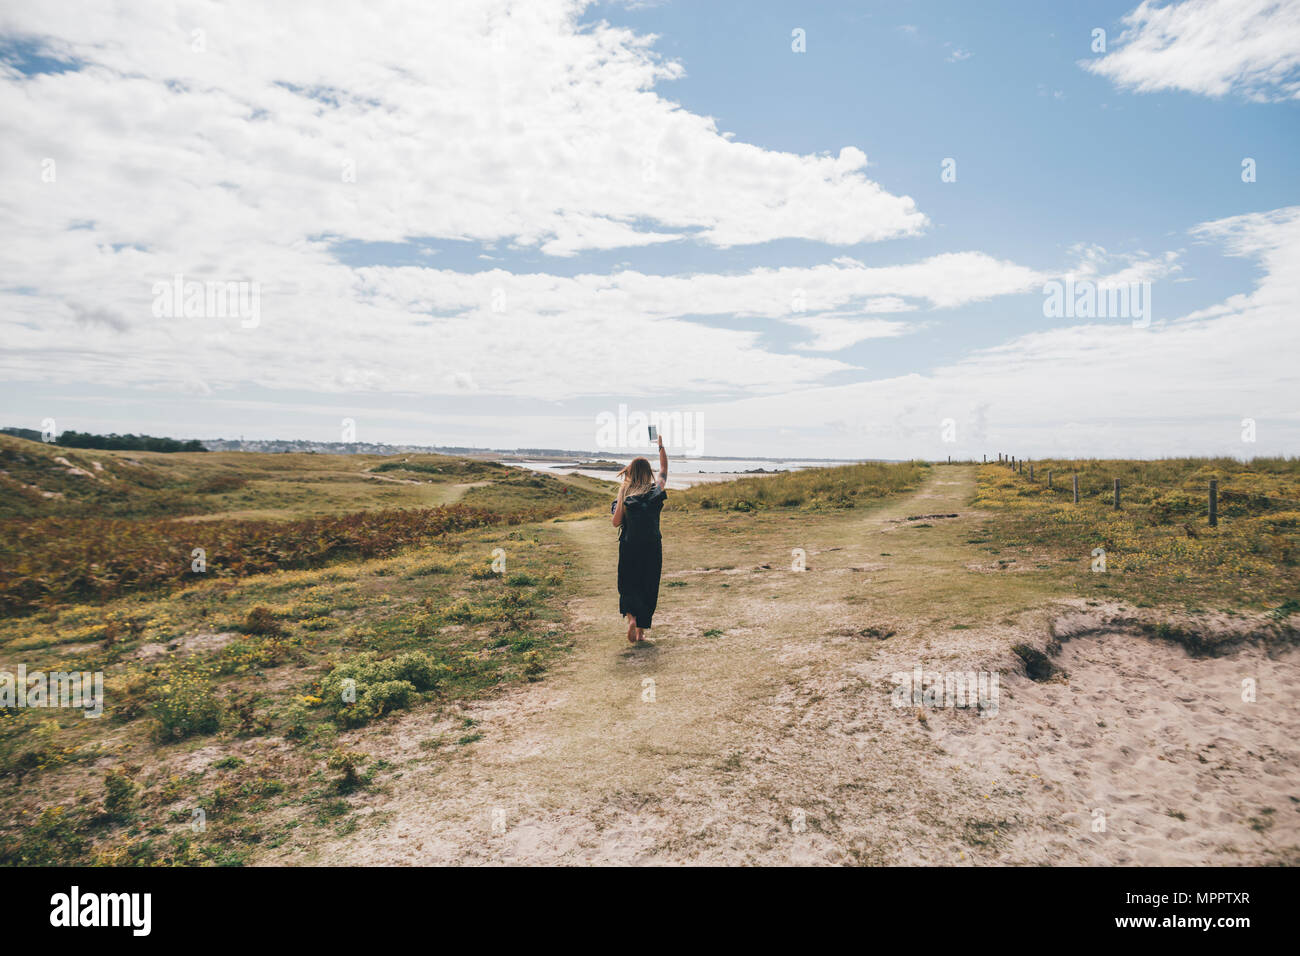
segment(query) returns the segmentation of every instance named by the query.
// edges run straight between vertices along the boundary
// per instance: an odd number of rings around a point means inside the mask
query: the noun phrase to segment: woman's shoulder
[[[638,507],[653,504],[666,498],[666,491],[657,485],[646,491],[631,495],[627,495],[624,500],[626,506]]]

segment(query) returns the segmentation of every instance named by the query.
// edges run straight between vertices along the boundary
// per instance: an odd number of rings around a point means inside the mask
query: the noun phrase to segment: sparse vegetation
[[[684,491],[670,493],[666,507],[670,509],[749,512],[773,509],[830,509],[849,508],[915,489],[930,471],[927,463],[902,463],[869,463],[773,474],[719,483],[706,483]]]
[[[62,543],[75,539],[72,528],[158,526],[229,535],[248,563],[247,573],[219,573],[221,545],[208,545],[209,571],[150,587],[125,576],[129,561],[115,565],[117,541],[81,541],[76,560],[45,581],[38,554],[22,565],[6,561],[5,572],[56,587],[35,597],[23,616],[0,619],[0,653],[30,668],[103,670],[107,713],[100,721],[30,710],[0,710],[0,766],[12,785],[0,788],[0,864],[237,865],[283,842],[346,834],[363,823],[352,811],[411,770],[373,742],[415,729],[417,761],[473,760],[474,749],[496,742],[495,725],[466,716],[463,705],[522,682],[546,680],[569,646],[560,602],[570,594],[571,531],[535,517],[570,512],[591,501],[607,506],[606,492],[549,478],[540,487],[511,469],[494,495],[438,506],[453,515],[482,512],[486,518],[420,534],[421,510],[350,509],[348,514],[241,521],[216,510],[208,522],[162,522],[153,514],[96,518],[59,512],[11,521],[20,526],[69,521]],[[992,579],[955,565],[944,572],[961,605],[935,620],[935,640],[991,620],[993,611],[1107,577],[1086,572],[1092,537],[1113,525],[1138,542],[1163,541],[1180,518],[1167,489],[1145,506],[1135,478],[1120,516],[1103,499],[1080,506],[1081,519],[1055,516],[1066,505],[992,465],[982,471],[981,515],[966,524],[935,520],[933,529],[912,533],[901,516],[925,509],[914,506],[881,519],[892,537],[866,543],[871,555],[892,539],[899,557],[881,576],[907,561],[914,547],[955,548],[1051,571]],[[815,474],[772,475],[672,494],[665,522],[693,526],[673,543],[706,549],[687,560],[715,569],[723,535],[770,536],[752,553],[728,554],[727,570],[777,567],[788,529],[817,521],[820,536],[842,524],[841,509],[852,507],[855,528],[867,505],[913,489],[936,471],[920,464],[854,466]],[[1273,571],[1255,576],[1274,616],[1289,617],[1299,606],[1280,550],[1240,550],[1235,523],[1277,518],[1282,512],[1257,500],[1241,513],[1223,512],[1218,556],[1256,560]],[[666,601],[750,594],[767,606],[784,575],[738,573],[722,582],[714,575],[665,580]],[[444,475],[406,467],[432,461],[399,461],[381,474],[416,486],[363,478],[345,488],[421,490],[494,479],[472,462]],[[910,640],[903,608],[856,622],[839,644],[855,653]],[[737,645],[752,622],[719,615],[699,621],[700,648]],[[1140,579],[1148,586],[1178,572],[1230,595],[1231,587],[1190,559]],[[970,845],[993,848],[1006,828],[997,816],[972,822]],[[246,487],[212,493],[213,505],[246,508],[263,479],[249,476]],[[1142,575],[1122,547],[1109,551],[1114,580]],[[861,578],[855,566],[818,580],[846,590]],[[251,475],[297,455],[265,455],[244,468]],[[1295,473],[1280,469],[1263,497],[1285,492]],[[85,582],[74,591],[57,575],[78,566]],[[334,551],[329,534],[350,527],[356,536]],[[190,467],[180,453],[170,456],[173,478]],[[190,541],[176,540],[176,554],[188,570]],[[507,573],[491,570],[495,549],[505,551]],[[324,474],[283,469],[283,482]],[[188,488],[214,476],[187,472]],[[1191,469],[1187,496],[1203,478]],[[226,454],[203,455],[222,469]],[[131,574],[153,574],[146,559]],[[1230,474],[1219,488],[1238,491]],[[17,555],[35,551],[30,536]],[[943,510],[964,510],[964,497]]]
[[[131,455],[149,480],[116,497],[99,498],[107,474],[134,468],[110,451],[82,458],[67,450],[0,437],[0,453],[18,450],[49,485],[77,489],[38,514],[0,519],[0,545],[22,560],[4,560],[0,583],[11,615],[0,619],[0,651],[31,668],[103,670],[107,712],[102,720],[59,719],[49,711],[0,709],[0,767],[15,786],[0,788],[0,864],[239,865],[256,845],[282,841],[305,819],[341,831],[350,827],[347,794],[388,773],[388,764],[337,742],[340,732],[424,707],[440,710],[519,681],[539,681],[567,643],[559,621],[567,562],[554,531],[535,522],[603,499],[587,482],[571,485],[545,475],[539,487],[504,466],[430,456],[419,462],[447,473],[417,472],[418,485],[396,484],[357,474],[346,480],[348,513],[240,520],[219,509],[254,506],[268,474],[276,473],[275,487],[331,488],[341,462],[372,466],[377,456],[203,454]],[[509,480],[495,511],[488,495],[477,508],[454,502],[421,509],[357,509],[397,495],[462,492],[460,483],[495,480]],[[159,520],[155,508],[179,491],[191,496],[206,488],[212,521]],[[506,550],[511,573],[480,575],[497,547]],[[191,549],[201,544],[207,551],[207,572],[190,572]],[[270,811],[282,806],[308,806],[310,812],[282,817]],[[356,681],[355,703],[343,700],[342,680]],[[406,481],[408,460],[381,471]],[[320,752],[349,755],[322,769]],[[203,811],[206,830],[193,831],[194,811]],[[69,475],[68,466],[100,476]]]
[[[1084,594],[1098,587],[1137,601],[1190,603],[1221,602],[1269,607],[1300,593],[1300,459],[1193,459],[1147,461],[1035,461],[1035,478],[994,463],[981,468],[977,504],[998,510],[997,534],[985,547],[990,553],[1048,554],[1054,561],[1070,563],[1064,571]],[[1219,523],[1215,528],[1208,524],[1208,488],[1210,479],[1218,480]],[[1106,574],[1091,573],[1092,550],[1105,550]],[[1113,479],[1120,478],[1121,508],[1113,507]],[[1079,474],[1080,502],[1074,505],[1071,475]],[[1053,488],[1047,485],[1047,472],[1053,472]]]

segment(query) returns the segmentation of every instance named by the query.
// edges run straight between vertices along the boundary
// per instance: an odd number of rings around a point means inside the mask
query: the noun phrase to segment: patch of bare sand
[[[239,636],[233,632],[200,632],[178,638],[166,643],[147,643],[140,646],[133,655],[137,659],[149,661],[162,659],[169,656],[186,657],[221,649],[234,642]]]
[[[1228,865],[1300,862],[1300,717],[1289,692],[1300,678],[1300,649],[1270,651],[1254,645],[1220,657],[1194,658],[1180,646],[1118,631],[1069,639],[1055,661],[1068,677],[1040,684],[1012,674],[1002,678],[998,712],[990,718],[943,722],[935,743],[985,776],[1017,783],[1023,815],[1042,821],[1040,826],[1009,828],[1005,850],[1005,862],[1101,865]],[[1243,681],[1255,681],[1257,700],[1243,701]]]

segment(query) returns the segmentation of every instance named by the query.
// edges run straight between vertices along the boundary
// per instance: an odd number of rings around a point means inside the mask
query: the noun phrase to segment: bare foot
[[[645,640],[644,628],[637,628],[637,633],[636,640],[639,642]]]
[[[635,643],[638,638],[637,636],[638,630],[635,623],[635,617],[631,614],[627,615],[628,621],[627,639],[629,643]]]

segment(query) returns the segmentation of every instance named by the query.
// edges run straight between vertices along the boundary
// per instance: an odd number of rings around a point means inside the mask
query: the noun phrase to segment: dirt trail
[[[1223,840],[1204,836],[1185,844],[1186,858],[1160,856],[1161,824],[1188,825],[1144,804],[1140,847],[1094,833],[1088,818],[1094,796],[1045,777],[1043,762],[1062,777],[1071,774],[1067,749],[1097,743],[1056,737],[1038,747],[1039,719],[1070,707],[1059,690],[1021,678],[1009,645],[1045,630],[1055,598],[1049,574],[986,572],[978,529],[989,518],[970,509],[976,469],[942,467],[917,494],[878,507],[825,516],[733,518],[666,511],[664,585],[650,643],[629,647],[621,633],[614,582],[615,534],[604,517],[554,524],[580,556],[577,597],[567,608],[576,649],[544,681],[468,706],[456,719],[415,713],[347,736],[345,745],[383,757],[397,768],[383,786],[352,798],[360,825],[352,834],[325,839],[309,828],[257,862],[341,864],[809,863],[1180,862],[1211,860]],[[916,668],[1001,671],[1002,708],[1017,708],[1015,720],[984,719],[967,709],[928,710],[892,705],[893,674]],[[1294,838],[1294,828],[1270,834],[1239,825],[1230,793],[1214,812],[1232,818],[1234,863],[1263,857]],[[421,750],[419,743],[439,734],[456,738],[461,717],[472,718],[483,738],[449,752]],[[807,571],[792,570],[794,548],[806,553]],[[1294,756],[1275,796],[1294,783]],[[1126,818],[1120,810],[1110,832],[1122,833]],[[1089,684],[1093,704],[1105,696]]]

